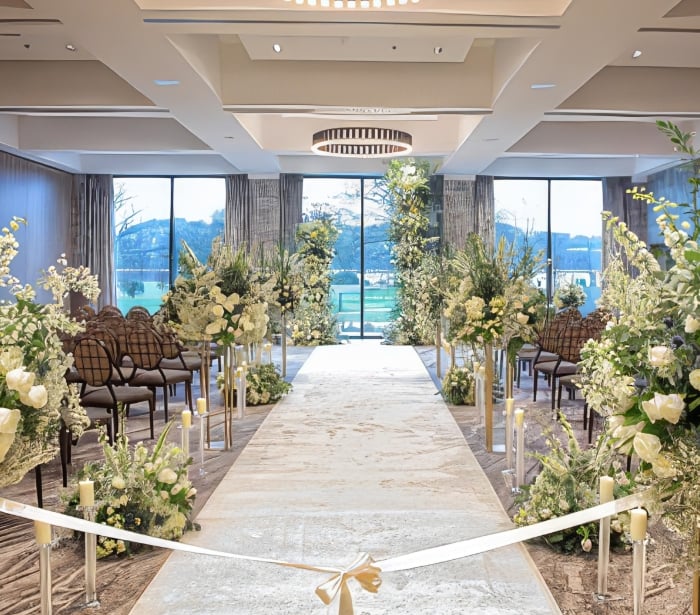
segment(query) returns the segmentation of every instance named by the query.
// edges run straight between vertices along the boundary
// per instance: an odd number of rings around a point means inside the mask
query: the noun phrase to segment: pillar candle
[[[647,511],[641,508],[630,510],[630,533],[633,541],[642,541],[646,539],[647,523]]]
[[[522,427],[524,423],[524,410],[521,408],[517,408],[514,412],[515,421],[516,427]]]
[[[204,398],[198,398],[196,402],[196,405],[197,413],[201,415],[206,413],[206,399]]]
[[[600,504],[611,502],[614,498],[613,492],[614,488],[614,478],[607,476],[601,476],[599,489],[600,499]]]
[[[79,482],[79,490],[80,506],[94,506],[94,484],[92,480],[84,480]]]
[[[44,545],[51,544],[52,536],[51,525],[47,523],[35,520],[34,523],[36,543],[40,545]]]
[[[514,400],[513,398],[507,398],[505,401],[505,407],[506,415],[510,415],[513,412]]]
[[[192,414],[190,410],[186,409],[182,411],[182,415],[181,419],[182,423],[182,429],[189,429],[192,424]]]

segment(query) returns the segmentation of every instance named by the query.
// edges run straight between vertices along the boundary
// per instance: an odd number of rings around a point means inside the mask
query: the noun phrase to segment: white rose
[[[677,423],[685,406],[683,399],[679,394],[674,394],[666,395],[655,393],[653,400],[642,401],[642,406],[645,412],[653,424],[657,420],[663,419],[673,424]]]
[[[527,314],[520,312],[519,311],[516,315],[516,319],[519,324],[521,325],[525,325],[527,324],[529,320],[529,316]]]
[[[695,369],[689,373],[689,379],[690,383],[696,390],[700,390],[700,369]]]
[[[654,463],[658,456],[661,450],[661,443],[659,438],[656,435],[639,432],[634,436],[633,445],[635,451],[641,459],[650,463]]]
[[[168,468],[164,468],[159,472],[157,477],[158,481],[167,484],[172,484],[176,483],[177,479],[177,475],[172,469]]]
[[[689,333],[693,333],[697,332],[700,328],[700,319],[697,319],[693,316],[689,314],[686,318],[685,323],[685,332]]]
[[[219,304],[215,304],[212,308],[212,310],[213,314],[219,318],[223,317],[224,311],[224,310],[223,306]]]
[[[17,368],[9,371],[6,375],[6,382],[8,389],[27,394],[33,385],[35,377],[34,373],[25,371],[24,368]]]
[[[31,387],[27,394],[20,392],[20,401],[26,405],[38,409],[43,408],[46,404],[48,400],[48,394],[46,388],[42,385],[36,385]]]
[[[668,365],[673,362],[673,351],[669,348],[665,346],[655,346],[649,349],[649,362],[652,367],[662,367]]]
[[[24,359],[22,351],[17,346],[13,346],[0,353],[0,374],[5,374],[10,371],[17,368],[22,368]]]
[[[120,490],[125,489],[126,485],[126,483],[123,477],[119,476],[115,476],[112,480],[111,482],[112,488]]]
[[[16,409],[0,408],[0,463],[4,460],[14,440],[17,427],[20,417],[20,411]]]

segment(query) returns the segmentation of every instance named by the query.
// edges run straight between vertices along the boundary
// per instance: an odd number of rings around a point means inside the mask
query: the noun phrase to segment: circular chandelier
[[[312,151],[320,155],[343,157],[374,158],[388,157],[409,154],[412,150],[412,139],[411,134],[395,129],[364,127],[351,127],[347,128],[332,128],[313,133]]]
[[[376,8],[375,9],[389,8],[411,4],[417,4],[421,0],[285,0],[285,2],[292,3],[301,6],[307,6],[311,8],[320,8],[353,9],[357,8],[362,9]]]

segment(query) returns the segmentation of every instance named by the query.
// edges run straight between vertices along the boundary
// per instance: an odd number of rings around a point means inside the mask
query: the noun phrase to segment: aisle
[[[294,391],[273,410],[197,517],[203,531],[189,533],[186,539],[192,544],[248,555],[340,567],[365,550],[377,560],[513,527],[412,347],[384,346],[373,340],[316,349],[294,379]],[[373,596],[352,583],[356,615],[487,615],[560,613],[523,548],[516,546],[450,563],[383,575],[379,593]],[[265,564],[174,553],[132,610],[132,615],[222,614],[245,615],[321,615],[329,611],[314,594],[315,587],[329,576]]]

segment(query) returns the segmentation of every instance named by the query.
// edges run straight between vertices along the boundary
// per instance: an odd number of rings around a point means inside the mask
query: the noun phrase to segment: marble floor
[[[376,561],[511,528],[510,521],[413,347],[387,346],[371,340],[315,349],[296,375],[293,392],[274,408],[198,515],[201,531],[188,533],[184,542],[238,554],[340,568],[353,560],[358,552],[369,552]],[[447,563],[383,574],[379,593],[370,594],[351,581],[356,615],[405,614],[455,615],[556,614],[560,611],[523,547],[516,545]],[[287,568],[264,562],[233,560],[177,552],[172,555],[133,608],[132,615],[224,614],[251,615],[275,613],[285,615],[332,613],[313,592],[330,575]]]

